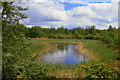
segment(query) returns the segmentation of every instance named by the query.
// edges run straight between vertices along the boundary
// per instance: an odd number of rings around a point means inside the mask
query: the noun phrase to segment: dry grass
[[[67,69],[67,70],[63,68],[64,69],[60,70],[59,69],[52,71],[54,70],[49,70],[48,74],[46,75],[52,76],[56,76],[56,78],[84,78],[88,75],[80,68],[71,69]]]
[[[83,43],[81,42],[80,41],[79,45],[76,46],[76,50],[77,50],[82,54],[84,55],[89,59],[87,60],[94,61],[96,60],[97,62],[98,58],[98,55],[97,55],[93,52],[88,49],[87,49],[83,47]]]
[[[120,60],[115,60],[113,61],[109,61],[108,64],[114,69],[119,72],[120,75]]]

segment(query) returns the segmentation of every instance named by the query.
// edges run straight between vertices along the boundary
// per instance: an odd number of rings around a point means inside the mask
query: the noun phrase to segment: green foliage
[[[84,44],[84,48],[86,48],[93,52],[98,56],[100,57],[97,57],[101,60],[99,61],[106,61],[115,60],[116,59],[116,55],[113,49],[114,48],[106,47],[108,46],[100,42],[102,41],[99,40],[81,40]]]
[[[44,65],[39,63],[35,63],[34,61],[28,61],[30,60],[23,62],[18,62],[15,66],[13,70],[14,77],[19,78],[26,78],[30,79],[28,78],[32,79],[39,78],[37,79],[42,79],[47,78],[47,74],[46,76],[47,71],[48,70],[46,70]]]
[[[4,25],[2,29],[3,32],[2,33],[3,39],[2,37],[3,43],[3,51],[6,52],[12,52],[9,50],[12,50],[14,48],[14,51],[16,51],[14,47],[15,47],[19,49],[20,45],[25,45],[28,44],[25,40],[25,37],[23,33],[22,32],[23,26],[22,26],[19,24],[13,24],[15,25],[11,24],[13,25],[7,25],[9,24],[5,25],[7,24],[3,22],[2,24]],[[21,46],[23,47],[25,46]]]
[[[48,36],[51,38],[58,39],[70,39],[74,38],[74,35],[70,35],[62,34],[56,34]]]
[[[33,59],[33,62],[31,58],[28,58],[28,56],[25,58],[28,60],[24,60],[24,58],[21,58],[21,56],[10,55],[9,59],[7,58],[9,57],[3,57],[7,59],[6,61],[5,59],[3,66],[4,66],[3,69],[3,79],[8,79],[9,78],[13,79],[16,78],[20,78],[25,79],[23,78],[28,79],[33,79],[38,78],[39,79],[52,78],[52,75],[51,77],[46,75],[47,71],[47,70],[44,64],[40,63],[36,63]],[[15,57],[16,57],[18,58],[14,58]],[[14,60],[16,59],[16,61]],[[7,61],[9,60],[9,62]]]
[[[2,2],[2,9],[3,7],[2,14],[2,28],[3,34],[2,32],[3,40],[3,51],[6,52],[13,52],[9,50],[13,49],[11,48],[18,47],[19,50],[19,45],[23,44],[24,42],[24,36],[21,30],[22,30],[22,26],[24,25],[19,24],[19,20],[27,17],[23,14],[18,11],[22,11],[27,9],[28,8],[24,8],[17,6],[14,5],[13,2]],[[16,51],[15,49],[14,51]]]
[[[110,25],[108,30],[106,31],[104,31],[103,35],[102,33],[101,41],[109,45],[107,46],[109,47],[115,47],[116,44],[117,46],[118,38],[118,29],[112,28],[112,26]]]
[[[86,78],[88,79],[93,78],[99,78],[103,79],[110,78],[114,78],[112,79],[118,78],[118,76],[116,72],[114,71],[116,70],[114,70],[108,65],[101,63],[103,64],[93,64],[89,66],[82,66],[82,67],[88,74]]]
[[[26,52],[27,48],[29,45],[29,43],[25,36],[28,32],[27,28],[25,28],[25,26],[21,24],[19,24],[19,20],[26,17],[25,15],[19,12],[20,11],[25,10],[28,8],[24,8],[17,6],[13,5],[13,2],[2,2],[2,9],[3,7],[2,16],[2,39],[3,43],[2,45],[3,49],[3,53],[2,58],[3,58],[2,74],[2,78],[6,80],[7,79],[24,78],[28,78],[32,79],[37,78],[41,79],[45,78],[49,78],[50,77],[46,76],[46,70],[43,66],[42,64],[38,63],[35,62],[33,57],[29,54]],[[37,32],[36,26],[35,28],[36,32]],[[52,78],[51,75],[50,78]],[[35,36],[37,35],[36,33]]]
[[[95,26],[91,26],[90,28],[90,26],[85,29],[79,27],[72,29],[68,29],[63,27],[63,26],[59,28],[55,29],[56,28],[42,28],[39,26],[35,26],[32,28],[28,28],[27,35],[26,35],[27,37],[36,38],[46,38],[61,39],[84,39],[82,38],[87,39],[91,39],[100,40],[104,43],[108,44],[109,47],[115,47],[116,44],[117,46],[118,40],[118,35],[117,37],[118,31],[118,29],[114,28],[113,29],[111,25],[108,30],[101,30],[95,29]]]
[[[107,34],[106,34],[104,35],[103,35],[101,39],[103,42],[108,44],[113,43],[113,38],[111,37]]]
[[[33,28],[29,29],[28,35],[29,37],[34,38],[39,37],[39,38],[43,37],[43,32],[45,32],[40,30],[42,29],[38,26],[34,26],[36,27],[31,27]]]
[[[89,34],[85,36],[85,39],[94,39],[95,38],[94,35]]]
[[[12,24],[16,23],[14,24],[19,23],[19,20],[27,17],[28,16],[26,16],[18,11],[28,10],[26,9],[28,8],[23,8],[19,6],[16,6],[12,3],[14,2],[2,2],[2,9],[3,7],[2,16],[2,21],[7,21],[8,24]]]
[[[77,39],[83,39],[84,37],[85,36],[79,35],[78,34]]]

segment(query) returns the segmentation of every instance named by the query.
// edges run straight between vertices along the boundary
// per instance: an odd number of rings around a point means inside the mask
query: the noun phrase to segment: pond
[[[80,64],[84,62],[88,61],[88,60],[85,56],[78,52],[75,48],[76,44],[72,44],[62,43],[59,43],[55,44],[50,44],[55,46],[57,47],[53,50],[49,51],[43,55],[39,57],[38,56],[38,61],[41,61],[45,63],[49,63],[58,64],[56,63],[63,64]]]

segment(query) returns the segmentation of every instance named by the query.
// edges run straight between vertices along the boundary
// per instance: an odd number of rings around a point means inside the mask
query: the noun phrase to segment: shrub
[[[109,78],[118,78],[118,76],[115,70],[114,70],[108,65],[101,63],[103,64],[95,64],[88,66],[82,66],[82,67],[88,74],[86,78],[90,79],[91,78],[104,78],[102,79]]]
[[[97,35],[95,35],[94,38],[96,40],[100,40],[101,38],[101,36]]]
[[[94,35],[89,34],[85,36],[85,39],[94,39]]]
[[[76,38],[81,39],[84,37],[82,35],[77,35],[79,36]]]

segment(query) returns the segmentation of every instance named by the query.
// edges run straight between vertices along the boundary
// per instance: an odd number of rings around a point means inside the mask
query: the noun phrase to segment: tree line
[[[105,43],[109,45],[109,46],[113,46],[118,43],[118,29],[116,28],[114,28],[110,25],[108,29],[104,30],[96,29],[94,25],[92,26],[90,26],[85,29],[80,27],[78,27],[71,29],[65,28],[62,26],[56,29],[54,28],[41,28],[41,26],[35,26],[31,28],[26,28],[26,30],[24,30],[25,35],[26,37],[35,38],[46,38],[61,39],[91,39],[100,40]]]

